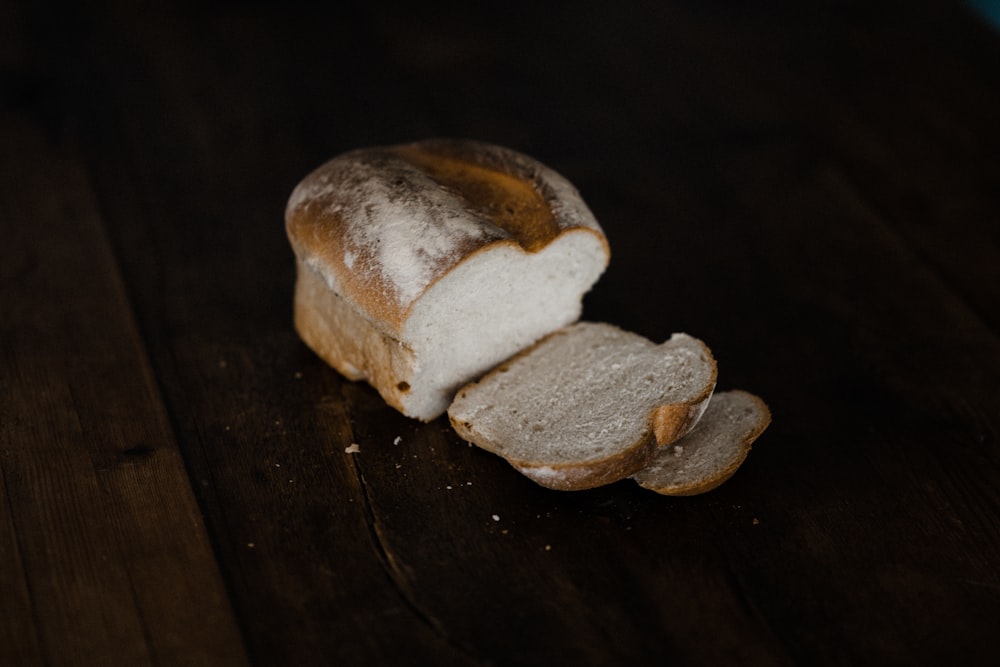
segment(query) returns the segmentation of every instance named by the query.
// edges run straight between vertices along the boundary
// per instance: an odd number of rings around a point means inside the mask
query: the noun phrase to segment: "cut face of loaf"
[[[673,445],[659,449],[647,467],[634,475],[634,479],[643,487],[665,495],[686,496],[710,491],[729,479],[746,458],[753,443],[770,424],[771,416],[768,407],[758,396],[742,391],[728,391],[715,394],[701,419],[691,432]]]
[[[626,478],[645,466],[658,447],[668,445],[689,432],[708,404],[716,382],[716,364],[708,348],[700,340],[678,333],[661,345],[608,324],[581,322],[558,331],[459,391],[448,412],[452,424],[461,437],[500,456],[537,483],[553,489],[570,490],[591,488]]]
[[[358,150],[336,157],[305,178],[293,192],[286,211],[286,229],[297,260],[295,325],[302,338],[321,357],[349,378],[369,381],[388,403],[409,416],[429,421],[444,412],[458,388],[547,334],[579,319],[582,299],[609,262],[608,244],[599,226],[573,186],[557,173],[528,157],[505,148],[475,142],[436,140],[398,146]]]

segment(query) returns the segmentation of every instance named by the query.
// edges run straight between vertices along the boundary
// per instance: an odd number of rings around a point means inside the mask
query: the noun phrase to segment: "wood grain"
[[[1000,502],[998,280],[1000,39],[953,2],[742,7],[700,3],[512,4],[505,13],[461,7],[150,2],[142,8],[109,0],[90,4],[16,3],[2,102],[0,323],[0,662],[122,664],[198,661],[214,664],[991,664],[1000,650]],[[341,379],[297,340],[290,322],[294,262],[281,226],[285,200],[300,177],[339,151],[435,136],[467,136],[517,147],[557,169],[577,185],[609,235],[612,265],[586,300],[585,313],[661,341],[679,329],[707,340],[720,364],[719,388],[746,388],[767,398],[775,419],[734,479],[704,497],[664,498],[626,481],[582,493],[540,489],[496,457],[462,443],[444,420],[420,425],[389,409],[370,388]]]
[[[118,662],[122,664],[239,662],[244,660],[242,643],[213,554],[138,336],[114,261],[78,158],[53,145],[29,120],[5,114],[0,141],[3,145],[5,265],[2,284],[3,418],[0,432],[5,528],[4,562],[13,595],[3,595],[3,617],[15,619],[13,644],[3,643],[12,664]]]

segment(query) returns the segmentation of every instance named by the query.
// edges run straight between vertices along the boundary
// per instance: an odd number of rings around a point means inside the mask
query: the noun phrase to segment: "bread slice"
[[[712,490],[730,478],[747,457],[753,443],[770,424],[771,416],[769,408],[758,396],[742,391],[728,391],[715,394],[701,419],[691,432],[673,445],[660,449],[646,467],[634,475],[634,480],[643,487],[665,495],[684,496],[699,494]]]
[[[685,334],[675,334],[661,345],[608,324],[581,322],[562,329],[488,373],[485,377],[460,389],[448,412],[452,425],[463,438],[506,459],[514,467],[539,484],[554,489],[571,490],[595,487],[625,478],[643,468],[659,446],[670,444],[690,431],[709,402],[716,380],[716,365],[709,349],[700,341]]]
[[[388,403],[407,415],[426,421],[443,414],[458,388],[547,334],[579,319],[582,298],[608,265],[609,248],[602,230],[574,187],[562,176],[533,159],[509,149],[471,141],[431,140],[405,145],[356,150],[337,157],[307,176],[293,191],[286,210],[286,230],[297,261],[295,325],[302,339],[321,357],[351,380],[368,380]]]

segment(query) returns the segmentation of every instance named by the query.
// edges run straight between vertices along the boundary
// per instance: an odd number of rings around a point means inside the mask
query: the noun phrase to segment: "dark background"
[[[435,8],[405,3],[1,2],[0,25],[0,664],[993,664],[1000,655],[1000,446],[996,440],[1000,413],[1000,35],[959,2],[862,2],[454,3]],[[434,136],[470,137],[504,144],[540,159],[576,184],[610,237],[612,266],[585,301],[585,318],[612,322],[658,341],[682,330],[706,340],[719,362],[719,387],[753,390],[769,402],[775,419],[737,476],[714,492],[693,498],[661,498],[627,481],[587,492],[561,493],[538,488],[497,458],[461,442],[443,419],[424,426],[392,412],[368,386],[345,382],[301,344],[290,325],[294,262],[283,231],[284,202],[301,176],[340,151]]]

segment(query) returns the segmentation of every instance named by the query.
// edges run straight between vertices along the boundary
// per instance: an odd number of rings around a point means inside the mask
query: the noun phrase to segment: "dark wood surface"
[[[3,0],[0,14],[0,665],[623,664],[997,664],[1000,641],[1000,35],[956,2],[771,3],[755,8],[713,2],[503,4],[497,7],[287,3],[61,3]],[[684,330],[708,341],[720,363],[719,387],[755,390],[770,402],[775,420],[737,476],[716,491],[693,498],[661,498],[626,481],[587,492],[561,493],[538,488],[499,459],[459,441],[444,419],[421,425],[390,410],[369,387],[344,381],[301,344],[290,325],[293,262],[281,221],[286,197],[303,174],[342,150],[434,136],[466,136],[505,144],[541,159],[574,181],[608,232],[612,266],[585,301],[585,318],[617,323],[656,340]]]

